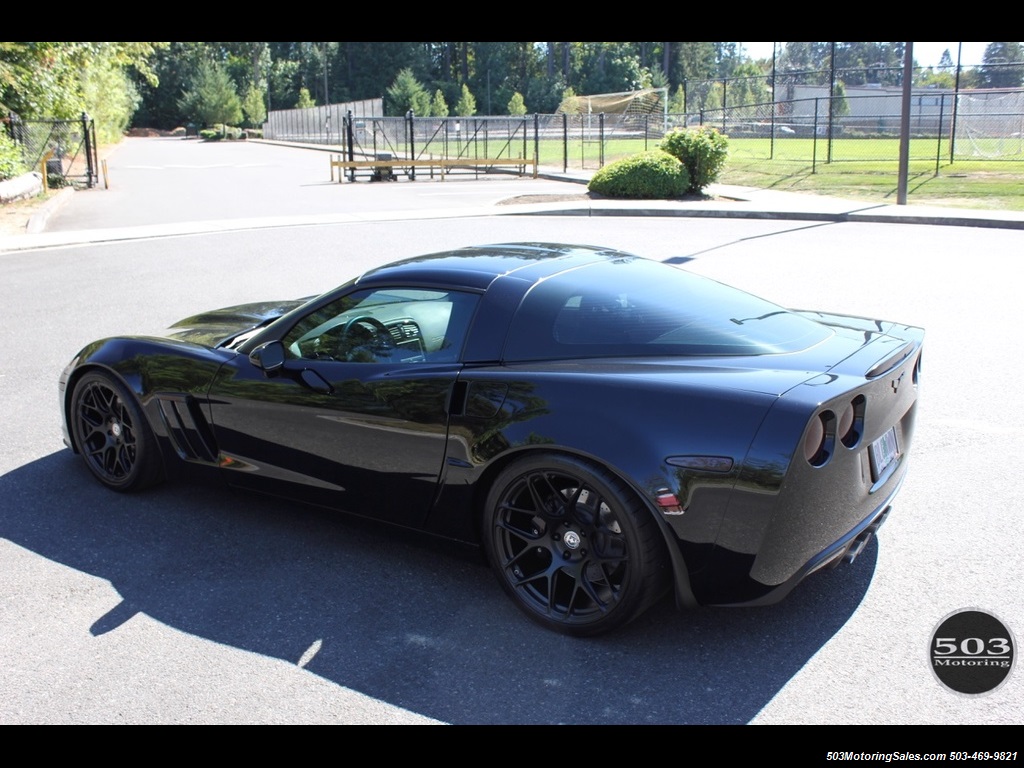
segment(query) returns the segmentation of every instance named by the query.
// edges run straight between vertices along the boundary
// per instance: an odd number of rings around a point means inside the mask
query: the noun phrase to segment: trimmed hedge
[[[685,194],[690,185],[690,178],[686,167],[671,155],[661,150],[652,150],[615,161],[603,167],[595,173],[588,186],[589,191],[610,197],[641,199],[663,199],[679,197]]]
[[[238,127],[230,126],[218,125],[213,128],[203,129],[199,131],[199,137],[206,141],[216,141],[225,140],[230,141],[241,140],[245,140],[249,135],[247,131]]]
[[[718,179],[728,157],[728,138],[713,127],[703,126],[697,128],[683,129],[675,129],[667,133],[659,145],[660,149],[669,153],[685,165],[689,173],[690,183],[689,192],[698,192]]]

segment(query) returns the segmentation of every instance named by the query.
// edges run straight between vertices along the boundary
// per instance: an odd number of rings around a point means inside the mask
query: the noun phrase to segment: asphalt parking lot
[[[796,203],[721,201],[723,211],[651,211],[560,202],[516,207],[497,203],[526,194],[570,195],[575,182],[525,179],[338,185],[315,152],[290,161],[281,148],[248,148],[232,157],[199,146],[126,146],[111,158],[112,190],[74,193],[42,235],[0,239],[6,366],[0,373],[7,437],[0,459],[0,723],[902,724],[1011,725],[1024,720],[1024,689],[1018,669],[999,690],[981,698],[954,694],[936,681],[927,661],[929,639],[943,616],[969,606],[992,611],[1018,636],[1024,624],[1020,429],[1024,426],[1014,272],[1022,235],[1016,225],[964,226],[970,222],[908,223],[889,210],[863,211],[841,201],[817,201],[801,216]],[[119,333],[157,333],[175,320],[201,310],[245,301],[310,295],[383,261],[458,245],[511,240],[592,242],[667,260],[790,306],[893,318],[926,327],[925,380],[913,464],[895,512],[863,556],[850,566],[815,576],[782,604],[764,609],[679,612],[665,603],[622,632],[593,642],[564,639],[526,624],[475,557],[387,529],[202,485],[166,486],[148,494],[123,496],[102,491],[61,444],[55,379],[70,357],[89,340]]]

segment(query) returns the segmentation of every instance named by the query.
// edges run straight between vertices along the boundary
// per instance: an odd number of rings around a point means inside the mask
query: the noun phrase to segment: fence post
[[[534,112],[534,151],[533,155],[534,165],[533,178],[537,178],[539,167],[539,115]],[[527,128],[527,120],[524,115],[523,122],[524,146],[524,153],[523,158],[527,157],[525,152],[528,145]],[[525,166],[523,170],[525,173]]]
[[[89,117],[84,111],[81,116],[82,129],[85,142],[85,152],[87,163],[87,187],[91,189],[93,186],[93,180],[96,173],[96,159],[94,155],[97,151],[95,145],[95,137],[90,134],[89,127]]]
[[[565,113],[562,114],[563,134],[563,173],[567,173],[568,167],[568,115]]]
[[[474,153],[473,160],[479,159],[479,143],[478,139],[480,127],[478,119],[474,117],[473,120],[472,137]],[[474,164],[475,178],[479,178],[480,166]],[[467,144],[467,158],[469,156]]]
[[[406,113],[406,132],[408,143],[408,156],[410,160],[416,160],[415,151],[414,116],[414,112],[411,110]],[[415,182],[416,176],[416,170],[415,165],[410,167],[409,179]]]
[[[605,113],[599,113],[599,168],[603,168],[605,163]]]
[[[956,129],[959,107],[959,79],[957,82],[957,88],[953,95],[953,101],[950,125],[950,136],[949,159],[951,165],[955,159],[955,151]],[[958,69],[958,79],[959,77],[959,67]]]
[[[345,119],[346,137],[345,141],[347,146],[348,161],[354,161],[354,136],[353,127],[354,119],[352,110],[348,110]],[[350,182],[355,182],[355,167],[349,167],[349,176]]]
[[[814,119],[812,127],[812,173],[816,173],[817,136],[818,134],[818,116],[819,112],[820,98],[815,98],[814,103]]]

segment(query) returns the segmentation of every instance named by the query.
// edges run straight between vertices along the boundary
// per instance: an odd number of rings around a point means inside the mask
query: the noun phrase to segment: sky
[[[954,64],[957,60],[958,42],[914,42],[914,58],[920,66],[937,66],[944,50],[949,50]],[[990,43],[986,42],[962,42],[961,62],[964,67],[981,65],[985,47]],[[773,42],[743,42],[742,45],[747,55],[754,59],[771,57]]]

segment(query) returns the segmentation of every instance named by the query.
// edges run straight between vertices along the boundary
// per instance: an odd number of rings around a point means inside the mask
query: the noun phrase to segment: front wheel
[[[162,466],[155,439],[136,400],[126,387],[109,374],[96,371],[85,374],[75,385],[70,414],[72,433],[77,447],[90,471],[102,484],[116,491],[138,490],[159,482]]]
[[[555,631],[574,636],[587,636],[605,633],[633,619],[664,594],[668,584],[664,544],[656,523],[633,492],[606,469],[575,458],[552,454],[523,459],[506,468],[498,477],[489,494],[484,517],[483,541],[491,564],[504,589],[531,619]]]

